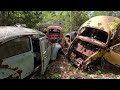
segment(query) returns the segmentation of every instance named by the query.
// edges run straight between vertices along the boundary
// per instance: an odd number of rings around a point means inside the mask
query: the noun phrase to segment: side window
[[[22,37],[20,38],[16,38],[18,39],[11,40],[1,45],[0,46],[0,59],[8,58],[9,57],[23,53],[28,52],[26,51],[30,51],[30,42],[28,37]]]
[[[113,52],[114,51],[120,54],[120,44],[116,46],[113,48]]]

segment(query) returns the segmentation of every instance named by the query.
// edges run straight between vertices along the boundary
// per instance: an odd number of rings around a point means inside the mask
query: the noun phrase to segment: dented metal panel
[[[2,66],[6,65],[9,67],[5,67],[1,68],[0,66],[0,72],[3,73],[1,72],[5,73],[1,76],[0,75],[0,79],[2,79],[6,77],[6,78],[10,76],[11,76],[11,73],[14,77],[18,77],[19,76],[21,79],[31,74],[32,70],[33,72],[34,62],[33,54],[30,50],[30,52],[27,52],[23,54],[12,56],[14,57],[8,57],[10,58],[3,59],[3,61],[1,65]],[[17,76],[15,76],[16,74]]]
[[[38,34],[42,36],[44,36],[46,35],[41,32],[33,29],[20,27],[8,26],[0,26],[0,42],[6,39],[17,36],[27,35],[31,35]]]
[[[62,48],[60,44],[59,43],[55,43],[52,45],[52,49],[51,60],[55,60],[57,56],[59,50]]]
[[[110,26],[112,21],[113,22],[115,20],[120,20],[119,18],[111,16],[98,16],[94,17],[85,22],[80,28],[79,30],[83,27],[91,27],[102,30],[108,33],[112,32],[112,28]]]
[[[2,52],[0,52],[0,54],[4,53],[2,54],[4,55],[0,55],[1,60],[0,61],[1,62],[0,65],[0,73],[1,71],[0,79],[7,78],[22,78],[20,79],[24,78],[32,73],[34,68],[34,56],[32,52],[34,51],[32,49],[31,45],[32,47],[31,39],[27,37],[21,37],[23,38],[18,38],[14,39],[11,41],[4,43],[1,45],[0,44],[0,48]],[[4,50],[4,48],[5,46],[7,50]],[[27,49],[27,47],[29,47],[30,46],[31,48]],[[23,40],[26,43],[22,43]],[[28,51],[23,51],[26,49]],[[22,54],[21,52],[22,50]],[[17,46],[14,46],[15,45]],[[20,46],[22,47],[19,47]]]
[[[101,51],[99,50],[103,47],[98,46],[86,41],[83,41],[76,37],[76,38],[69,49],[68,54],[69,59],[73,62],[71,63],[73,63],[79,67],[84,66],[82,65],[86,65],[87,66],[90,62],[95,61],[93,60],[97,58],[102,56],[100,54],[98,51]],[[96,57],[97,55],[98,57]]]
[[[49,63],[51,57],[52,49],[52,44],[49,43],[47,39],[47,37],[43,37],[38,40],[40,40],[39,45],[40,43],[40,48],[41,52],[40,50],[41,54],[41,61],[42,63],[41,74],[44,74],[47,67]]]
[[[120,43],[118,44],[113,46],[107,49],[105,55],[104,53],[104,57],[108,62],[112,63],[112,64],[120,67]]]
[[[94,61],[101,58],[104,58],[109,62],[115,65],[119,66],[120,64],[120,59],[119,61],[120,55],[120,47],[115,46],[111,46],[119,43],[120,43],[119,39],[120,37],[120,19],[116,17],[110,16],[97,16],[90,19],[83,24],[78,31],[78,34],[70,46],[68,50],[67,57],[71,62],[83,70],[86,69],[89,64]],[[112,48],[114,47],[117,47],[116,51]],[[116,52],[117,51],[119,52]]]
[[[34,72],[34,71],[38,69],[38,65],[41,69],[41,72],[43,75],[49,63],[51,56],[52,48],[51,50],[52,45],[48,40],[47,36],[45,36],[42,32],[27,28],[19,27],[5,26],[1,26],[0,29],[0,64],[0,79],[22,79],[28,76]],[[38,54],[39,60],[38,58],[36,62],[36,54],[37,56]],[[37,43],[37,47],[36,45]],[[35,53],[37,52],[37,54]]]

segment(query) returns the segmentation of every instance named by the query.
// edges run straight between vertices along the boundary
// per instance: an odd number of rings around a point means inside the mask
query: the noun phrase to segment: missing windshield
[[[92,28],[86,27],[87,28],[83,28],[83,31],[81,28],[81,35],[84,36],[93,38],[105,43],[107,42],[108,35],[107,32],[103,31],[99,29]]]

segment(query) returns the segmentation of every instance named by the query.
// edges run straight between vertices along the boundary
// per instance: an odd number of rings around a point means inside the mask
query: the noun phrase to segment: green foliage
[[[104,15],[107,15],[107,12],[103,11],[93,11],[91,17]]]
[[[115,16],[119,18],[120,16],[120,11],[0,11],[0,25],[15,25],[16,23],[25,24],[26,24],[27,27],[31,28],[35,28],[36,26],[49,25],[54,24],[61,25],[63,28],[65,33],[69,32],[70,31],[78,30],[79,27],[87,20],[92,17],[100,15],[104,15]]]
[[[15,25],[17,23],[24,24],[28,25],[26,26],[32,28],[39,22],[42,21],[42,17],[41,16],[42,12],[38,11],[0,11],[0,25]]]
[[[120,17],[120,11],[92,11],[88,12],[90,16],[91,17],[103,15],[112,16]]]
[[[71,20],[72,18],[71,22],[72,28],[71,27],[72,31],[77,30],[78,30],[81,25],[87,20],[89,19],[87,12],[83,11],[72,11],[71,14]]]

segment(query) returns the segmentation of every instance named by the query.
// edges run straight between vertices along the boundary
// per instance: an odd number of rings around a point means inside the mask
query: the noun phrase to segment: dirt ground
[[[91,69],[83,72],[80,70],[75,66],[70,63],[71,62],[67,60],[64,55],[60,55],[56,60],[51,62],[48,67],[44,75],[41,76],[39,71],[30,79],[120,79],[120,68],[118,68],[105,61],[102,61],[96,65],[95,63],[95,65],[93,64],[91,65]]]

